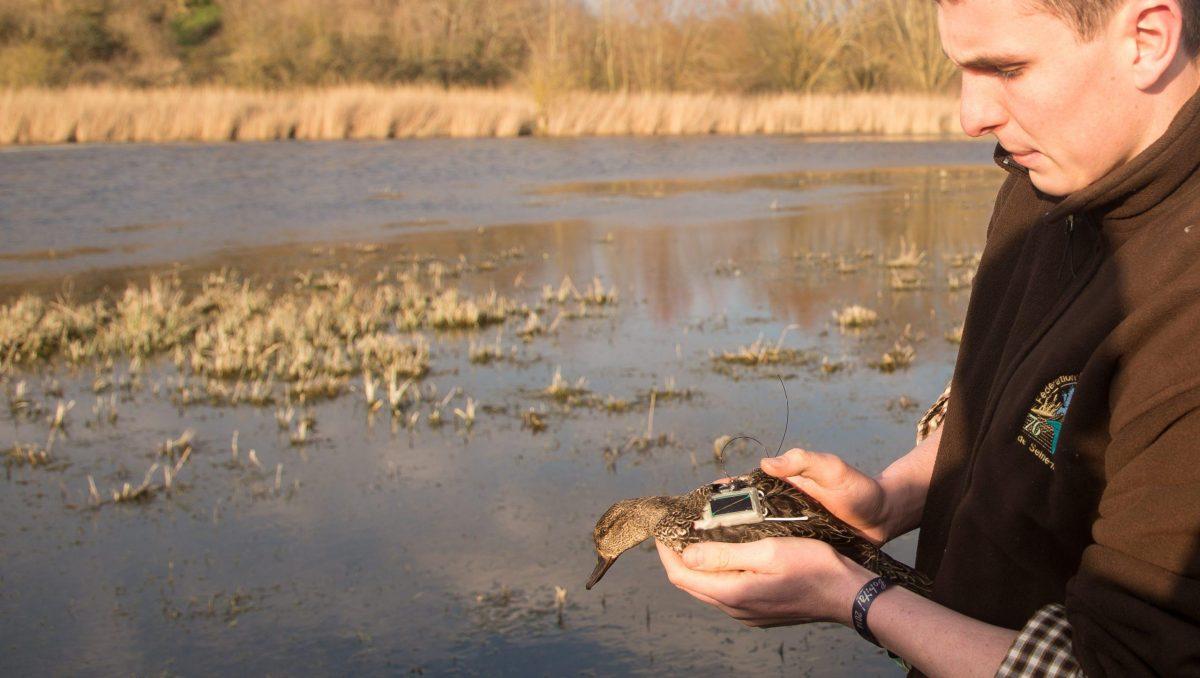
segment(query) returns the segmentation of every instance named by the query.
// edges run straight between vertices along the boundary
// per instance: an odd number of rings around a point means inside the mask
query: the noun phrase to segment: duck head
[[[668,497],[643,497],[619,501],[608,509],[596,523],[593,533],[593,538],[598,558],[598,562],[586,585],[589,590],[600,580],[620,554],[651,537],[655,527],[667,513],[671,505],[672,499]]]

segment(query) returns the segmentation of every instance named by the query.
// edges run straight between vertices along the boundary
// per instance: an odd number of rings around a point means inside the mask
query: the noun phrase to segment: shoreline
[[[589,137],[602,136],[788,135],[964,138],[958,123],[956,97],[950,95],[884,94],[739,95],[704,93],[622,93],[564,92],[542,97],[517,89],[443,89],[427,87],[381,87],[364,85],[309,89],[262,91],[217,87],[187,87],[143,90],[105,86],[56,89],[0,89],[0,147],[64,144],[418,139],[423,138]]]

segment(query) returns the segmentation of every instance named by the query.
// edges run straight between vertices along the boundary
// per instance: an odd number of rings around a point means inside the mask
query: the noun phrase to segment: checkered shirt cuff
[[[916,427],[916,443],[921,443],[943,423],[947,412],[951,387],[948,383],[946,388],[934,403],[918,421]]]
[[[1061,604],[1050,604],[1038,610],[1020,632],[996,674],[997,678],[1027,678],[1060,677],[1083,678],[1083,673],[1072,652],[1071,627],[1066,617],[1065,607]]]

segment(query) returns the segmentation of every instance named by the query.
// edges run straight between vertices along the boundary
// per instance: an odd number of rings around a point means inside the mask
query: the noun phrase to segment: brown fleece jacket
[[[1023,170],[997,147],[997,161],[1011,173],[998,196],[968,310],[950,403],[922,523],[917,566],[935,577],[934,599],[971,617],[1018,629],[1044,604],[1063,602],[1073,629],[1074,652],[1088,676],[1200,675],[1200,93],[1186,102],[1165,135],[1138,156],[1086,188],[1057,202],[1038,193]]]

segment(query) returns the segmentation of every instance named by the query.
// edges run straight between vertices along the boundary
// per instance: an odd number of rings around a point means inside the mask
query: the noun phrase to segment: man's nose
[[[1007,121],[1007,113],[999,98],[998,85],[993,78],[963,71],[961,80],[960,123],[965,133],[972,137],[978,137],[993,132]]]

